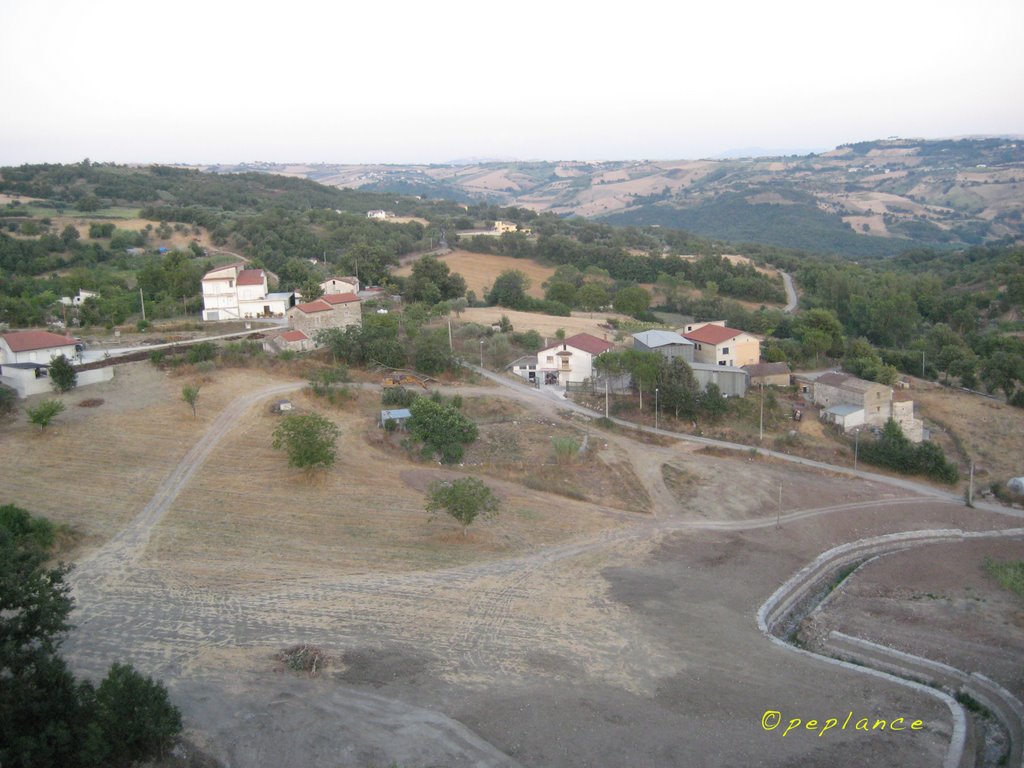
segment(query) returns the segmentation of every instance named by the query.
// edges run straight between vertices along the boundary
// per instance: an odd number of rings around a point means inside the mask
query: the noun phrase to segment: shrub
[[[115,663],[95,692],[95,721],[103,735],[108,765],[129,765],[135,762],[162,756],[182,729],[181,713],[170,702],[166,688],[159,682],[140,674],[130,666]]]
[[[213,342],[205,341],[190,346],[186,354],[186,361],[191,364],[194,364],[206,361],[211,361],[216,357],[217,351],[216,345]]]
[[[77,374],[71,362],[66,356],[62,354],[53,359],[50,364],[49,372],[52,388],[57,392],[64,393],[74,388],[77,384]]]
[[[381,396],[382,405],[397,408],[406,408],[410,406],[414,400],[418,397],[417,393],[402,387],[390,387],[383,389]]]
[[[571,464],[576,457],[579,451],[580,446],[578,441],[570,437],[556,437],[552,439],[552,446],[557,464]]]
[[[5,385],[0,384],[0,415],[5,415],[13,412],[17,398],[17,394],[15,390]]]

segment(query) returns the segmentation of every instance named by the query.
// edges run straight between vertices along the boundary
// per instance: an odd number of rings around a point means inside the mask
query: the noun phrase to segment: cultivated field
[[[589,333],[603,339],[614,341],[617,333],[606,325],[608,317],[623,320],[630,320],[627,316],[612,312],[573,312],[570,317],[553,316],[509,310],[501,307],[477,307],[468,309],[461,313],[461,320],[486,325],[497,324],[503,315],[509,318],[516,332],[535,330],[550,341],[554,340],[557,329],[565,330],[567,337],[584,332]]]

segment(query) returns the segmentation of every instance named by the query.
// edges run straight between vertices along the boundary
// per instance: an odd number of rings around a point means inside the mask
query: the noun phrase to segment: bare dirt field
[[[597,451],[579,467],[558,467],[588,501],[526,487],[521,476],[484,476],[505,502],[502,514],[462,537],[454,524],[426,519],[422,492],[431,479],[479,471],[473,465],[446,467],[410,459],[372,426],[378,394],[370,390],[337,409],[294,393],[299,408],[322,411],[342,428],[338,465],[314,478],[289,469],[268,443],[275,421],[257,395],[285,382],[260,371],[217,371],[203,386],[197,423],[179,398],[182,381],[140,363],[103,390],[104,406],[79,409],[52,434],[35,435],[20,421],[0,425],[4,490],[15,480],[18,504],[97,531],[97,543],[106,541],[182,463],[193,462],[152,517],[131,520],[139,545],[128,558],[103,558],[125,548],[118,537],[73,573],[78,605],[65,652],[78,672],[100,673],[113,661],[126,661],[167,681],[193,738],[227,764],[243,766],[527,766],[940,765],[953,722],[945,705],[917,691],[778,647],[759,633],[757,608],[785,580],[828,547],[878,533],[937,528],[991,529],[1021,521],[882,483],[733,454],[725,458],[670,441],[637,442],[624,432],[601,432],[584,420],[563,421],[558,402],[529,392],[496,390],[489,397],[512,396],[513,406],[492,407],[474,390],[464,406],[484,423],[481,463],[505,457],[543,469],[552,433],[586,435]],[[920,733],[783,733],[761,727],[769,709],[791,718],[914,716],[927,725]],[[315,680],[283,671],[273,654],[298,641],[325,649],[331,662]],[[75,481],[75,493],[39,508],[55,476]],[[638,493],[602,486],[590,471],[642,489],[648,509],[631,509]],[[928,590],[929,570],[914,589]],[[108,496],[114,510],[95,512]]]
[[[1019,540],[987,543],[967,542],[932,546],[869,563],[844,582],[823,613],[819,624],[971,672],[980,672],[992,678],[1019,697],[1024,695],[1024,600],[1005,589],[985,572],[986,557],[999,561],[1024,560],[1024,546]]]
[[[495,255],[474,253],[462,250],[455,250],[439,258],[454,272],[461,275],[465,278],[468,290],[473,290],[481,300],[497,278],[503,271],[516,270],[523,272],[530,280],[530,286],[526,294],[536,298],[543,298],[544,294],[542,283],[554,274],[554,268],[542,266],[531,260]],[[399,276],[409,276],[412,272],[412,264],[397,269],[394,273]]]

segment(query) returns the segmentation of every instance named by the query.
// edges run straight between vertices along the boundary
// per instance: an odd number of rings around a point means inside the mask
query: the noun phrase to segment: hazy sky
[[[653,159],[710,157],[735,148],[810,149],[893,135],[935,137],[971,134],[1024,134],[1024,0],[863,0],[846,3],[817,0],[583,3],[554,0],[499,3],[388,0],[360,2],[178,0],[175,4],[112,0],[4,0],[0,7],[1,165],[48,161],[187,162],[293,161],[423,163],[478,156],[530,159]]]

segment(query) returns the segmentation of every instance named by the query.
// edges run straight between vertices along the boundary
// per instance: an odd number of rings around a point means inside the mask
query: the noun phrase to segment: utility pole
[[[659,388],[655,387],[656,405],[656,425],[655,423],[656,431],[658,428],[658,423],[659,411],[658,398]]]
[[[606,374],[605,381],[605,419],[609,418],[609,378]]]
[[[856,471],[858,464],[859,442],[859,427],[855,432],[855,455],[854,468]]]
[[[925,377],[925,350],[922,350],[922,363],[921,376],[923,380]]]
[[[480,364],[481,370],[484,366],[483,359],[483,350],[484,342],[481,338],[480,342]]]
[[[760,390],[760,415],[759,438],[759,442],[763,442],[763,425],[764,403],[764,383],[762,379]]]
[[[781,519],[782,497],[782,484],[780,482],[778,496],[777,517],[776,526],[777,528],[781,527]]]
[[[968,506],[973,506],[974,471],[975,467],[973,459],[970,466],[970,475],[968,497]]]
[[[139,289],[141,306],[142,312],[142,320],[144,321],[146,320],[146,316],[144,298],[143,291],[141,287]]]
[[[453,352],[453,345],[451,325],[450,316],[447,320],[448,328],[448,334],[450,350]]]

